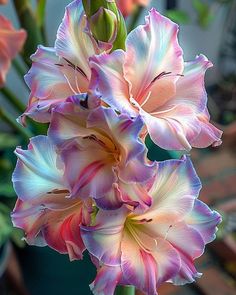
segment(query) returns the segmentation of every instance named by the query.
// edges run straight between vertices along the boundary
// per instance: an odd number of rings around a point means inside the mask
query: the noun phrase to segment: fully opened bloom
[[[13,180],[14,188],[19,198],[18,199],[12,214],[12,218],[14,226],[21,228],[26,232],[26,240],[29,244],[41,246],[47,245],[61,253],[68,253],[71,260],[82,258],[82,253],[85,248],[81,238],[79,224],[88,222],[90,207],[90,201],[84,202],[78,197],[75,199],[70,199],[70,190],[67,182],[64,176],[65,168],[60,156],[56,152],[55,147],[46,136],[38,136],[31,139],[28,150],[16,149],[16,153],[18,160],[13,176]]]
[[[98,266],[98,276],[92,285],[94,294],[101,294],[101,289],[105,295],[107,290],[114,290],[116,284],[130,284],[135,286],[146,294],[157,294],[157,288],[162,282],[171,281],[176,284],[181,284],[193,281],[200,276],[194,266],[194,260],[203,253],[205,244],[213,240],[215,236],[216,227],[220,220],[219,214],[211,210],[197,198],[201,185],[189,159],[184,158],[180,160],[172,160],[159,163],[156,177],[148,192],[153,197],[153,203],[147,211],[141,214],[131,212],[124,206],[118,210],[110,211],[99,210],[94,223],[90,226],[81,226],[82,237],[87,249],[100,262]],[[104,280],[111,275],[113,286],[108,284]]]
[[[86,32],[87,22],[84,12],[81,0],[75,0],[66,7],[65,15],[57,33],[57,38],[54,47],[50,47],[39,46],[37,51],[31,58],[33,63],[31,68],[25,77],[25,81],[31,90],[30,100],[25,114],[30,116],[40,122],[46,122],[50,121],[50,112],[51,108],[65,100],[68,96],[87,92],[89,88],[91,72],[89,65],[88,58],[96,53],[100,53],[100,48],[94,39]]]
[[[5,82],[6,76],[11,64],[11,61],[17,54],[22,48],[26,38],[26,33],[23,29],[17,30],[15,30],[11,23],[8,19],[1,15],[0,16],[0,87],[2,87]]]
[[[155,164],[149,164],[146,158],[146,154],[147,150],[139,138],[139,133],[143,126],[142,120],[138,116],[134,119],[122,114],[118,115],[114,110],[100,106],[92,110],[84,109],[77,103],[71,99],[70,100],[53,110],[51,122],[49,130],[49,136],[59,149],[65,164],[67,177],[72,191],[72,195],[79,195],[83,198],[91,197],[97,199],[97,204],[102,207],[108,208],[121,206],[123,202],[134,203],[138,206],[150,206],[152,200],[148,195],[143,193],[141,184],[149,180],[155,171],[153,167]],[[128,196],[122,191],[132,190],[132,183],[139,183],[140,186],[132,196],[133,200],[129,200]]]
[[[146,129],[155,143],[165,149],[190,150],[191,146],[198,147],[205,147],[212,144],[216,145],[220,144],[221,131],[209,123],[209,116],[206,105],[207,95],[204,86],[204,72],[212,65],[204,55],[197,56],[194,61],[184,63],[182,52],[177,39],[178,26],[173,22],[161,15],[153,8],[146,18],[146,23],[135,28],[126,38],[126,51],[116,50],[109,54],[104,53],[90,58],[90,65],[97,80],[97,87],[102,95],[102,99],[113,108],[119,111],[128,113],[132,116],[140,114],[146,125]]]

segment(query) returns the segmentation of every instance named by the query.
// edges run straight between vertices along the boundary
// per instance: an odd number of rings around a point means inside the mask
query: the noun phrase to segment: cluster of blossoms
[[[221,132],[210,123],[206,105],[207,97],[204,85],[205,70],[212,65],[205,56],[201,55],[191,62],[184,62],[182,51],[177,40],[178,26],[153,9],[149,12],[144,25],[140,25],[127,36],[125,49],[110,50],[113,47],[98,42],[91,36],[81,0],[76,0],[68,5],[53,48],[40,46],[32,58],[33,64],[25,79],[31,91],[28,107],[20,120],[24,123],[24,117],[28,116],[39,122],[49,122],[48,136],[37,136],[31,139],[27,150],[16,148],[18,160],[13,176],[14,189],[19,197],[12,214],[13,224],[25,230],[27,243],[40,246],[47,245],[61,253],[68,253],[71,260],[82,259],[83,250],[88,250],[92,261],[97,268],[97,275],[90,287],[94,294],[113,294],[117,284],[133,285],[148,295],[157,294],[157,289],[160,284],[167,281],[178,285],[192,282],[201,275],[194,266],[194,260],[203,253],[205,245],[214,239],[217,225],[220,221],[220,214],[209,209],[198,197],[201,184],[188,155],[180,159],[161,162],[152,162],[147,159],[147,150],[144,141],[148,133],[155,144],[165,149],[189,151],[193,147],[203,147],[220,144]]]

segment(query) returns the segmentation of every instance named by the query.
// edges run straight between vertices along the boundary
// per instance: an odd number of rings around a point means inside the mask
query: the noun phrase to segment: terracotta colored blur
[[[22,48],[26,38],[26,33],[23,29],[17,30],[13,27],[11,22],[6,18],[4,16],[0,15],[0,88],[5,83],[6,75],[10,67],[11,63],[11,61],[17,54]],[[0,3],[4,3],[4,1],[1,1]]]

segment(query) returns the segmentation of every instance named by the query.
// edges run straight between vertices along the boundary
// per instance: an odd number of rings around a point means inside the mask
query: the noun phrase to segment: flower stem
[[[27,129],[22,127],[20,124],[18,124],[12,116],[2,108],[0,108],[0,118],[4,121],[16,131],[23,135],[26,140],[33,136],[33,135],[30,130]]]
[[[12,60],[12,64],[15,70],[21,79],[22,79],[25,74],[26,74],[27,70],[24,68],[23,67],[19,62],[17,59],[13,59],[15,60]]]
[[[135,295],[135,287],[130,285],[126,285],[128,286],[117,286],[115,293],[115,295]]]
[[[21,113],[23,113],[25,109],[25,106],[16,96],[9,88],[5,87],[4,87],[0,89],[1,92],[5,97],[11,104],[11,105]]]

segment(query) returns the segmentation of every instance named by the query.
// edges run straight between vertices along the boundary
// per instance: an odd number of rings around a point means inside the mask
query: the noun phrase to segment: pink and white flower
[[[151,206],[145,213],[138,214],[128,210],[126,206],[114,211],[107,211],[101,210],[97,213],[95,222],[90,226],[81,226],[82,237],[87,249],[101,263],[97,265],[98,275],[91,287],[95,295],[102,291],[106,294],[107,289],[114,291],[116,284],[130,284],[135,286],[146,294],[157,294],[157,289],[160,284],[166,281],[172,281],[175,285],[193,281],[200,276],[194,265],[194,260],[203,254],[205,244],[214,239],[217,225],[220,221],[219,213],[210,210],[207,206],[197,199],[198,194],[201,187],[200,181],[195,172],[189,159],[184,157],[182,160],[172,160],[159,163],[153,185],[147,190],[154,200]],[[111,275],[111,284],[106,284],[105,279]]]
[[[28,107],[24,115],[27,115],[40,122],[49,122],[51,109],[55,106],[64,101],[67,97],[78,94],[88,92],[90,84],[91,71],[88,60],[92,55],[100,53],[101,50],[95,40],[86,32],[87,22],[83,7],[81,0],[75,0],[67,6],[65,14],[57,33],[57,38],[54,47],[45,47],[40,45],[35,53],[31,57],[33,63],[31,69],[25,76],[25,80],[31,91]]]
[[[194,61],[184,63],[182,50],[177,41],[178,26],[152,8],[146,19],[146,23],[137,27],[126,38],[126,51],[116,50],[109,54],[103,53],[90,58],[90,65],[99,90],[105,103],[118,111],[128,113],[131,117],[140,114],[146,126],[145,133],[149,133],[152,139],[156,144],[165,149],[184,150],[189,150],[193,147],[205,147],[209,145],[219,145],[222,132],[210,123],[206,105],[207,101],[207,96],[204,85],[204,75],[206,70],[213,65],[204,55],[197,56]]]
[[[38,136],[31,139],[28,150],[24,150],[17,148],[15,152],[18,158],[17,164],[12,178],[15,191],[19,197],[12,213],[12,219],[14,226],[21,228],[25,231],[26,235],[25,240],[32,245],[43,246],[47,245],[61,253],[68,253],[71,260],[76,259],[81,259],[85,247],[80,235],[80,231],[79,224],[89,222],[89,213],[91,209],[90,199],[85,202],[78,197],[74,199],[69,198],[70,194],[70,189],[64,176],[65,168],[60,156],[56,152],[55,147],[46,136]]]
[[[58,148],[65,164],[65,170],[72,194],[72,197],[78,195],[82,198],[86,198],[89,196],[96,199],[98,206],[109,209],[119,207],[125,202],[144,208],[149,207],[151,203],[151,197],[143,193],[142,184],[149,180],[153,176],[155,163],[150,164],[146,157],[147,150],[139,138],[139,134],[144,124],[139,116],[134,119],[122,114],[118,115],[114,110],[100,106],[92,110],[84,109],[78,104],[72,101],[68,101],[53,110],[51,122],[48,133],[50,138]],[[128,198],[127,190],[132,191],[132,199]],[[137,183],[137,188],[132,186]]]

